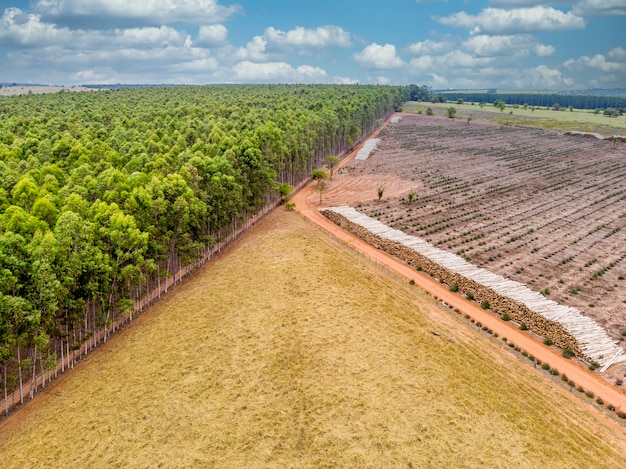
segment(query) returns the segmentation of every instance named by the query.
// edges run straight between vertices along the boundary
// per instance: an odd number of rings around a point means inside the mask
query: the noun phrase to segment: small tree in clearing
[[[333,155],[329,155],[325,158],[324,162],[327,167],[328,167],[329,173],[329,179],[332,180],[334,169],[338,162],[339,162],[339,158],[337,156]]]
[[[469,125],[472,119],[472,114],[471,114],[467,116],[467,124]]]
[[[447,110],[447,114],[448,118],[454,119],[456,115],[456,108],[454,107],[449,107]]]
[[[377,193],[379,202],[381,200],[384,194],[385,188],[385,184],[379,184],[377,188]]]
[[[323,168],[314,168],[310,175],[311,178],[316,181],[316,189],[320,194],[320,205],[322,201],[323,192],[325,188],[326,182],[329,176],[329,174],[327,170]]]
[[[416,195],[417,195],[415,190],[411,190],[407,195],[408,202],[409,206],[416,197]]]

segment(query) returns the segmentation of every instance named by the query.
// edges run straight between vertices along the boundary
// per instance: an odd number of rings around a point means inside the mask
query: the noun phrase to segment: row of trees
[[[620,96],[601,96],[570,94],[542,93],[511,93],[459,92],[447,91],[438,95],[439,101],[442,98],[452,101],[456,101],[461,100],[469,102],[490,103],[501,101],[506,104],[513,105],[515,104],[520,105],[551,107],[556,103],[565,108],[571,107],[578,109],[605,109],[609,108],[626,109],[626,97]]]
[[[62,372],[146,304],[189,269],[204,263],[224,242],[249,224],[256,215],[282,200],[292,187],[299,184],[330,155],[338,155],[350,148],[410,97],[406,87],[350,86],[249,85],[234,86],[151,88],[2,98],[0,130],[0,366],[6,413],[9,409],[7,395],[18,388],[20,402],[55,373],[60,359]]]

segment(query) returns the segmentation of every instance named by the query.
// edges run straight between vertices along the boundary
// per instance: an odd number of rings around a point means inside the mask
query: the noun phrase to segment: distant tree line
[[[442,97],[448,100],[452,100],[456,101],[460,99],[466,102],[493,103],[500,100],[509,105],[524,105],[533,106],[552,107],[555,103],[559,103],[561,108],[594,109],[605,109],[609,108],[626,110],[626,97],[614,96],[601,96],[570,94],[546,93],[492,93],[478,92],[474,93],[468,92],[445,92],[438,95],[439,99]]]
[[[180,272],[198,267],[222,245],[260,214],[281,201],[291,188],[300,184],[330,155],[339,155],[351,148],[410,97],[407,86],[252,85],[230,86],[148,88],[0,98],[0,148],[0,374],[4,396],[19,390],[19,402],[32,395],[55,373],[60,359],[62,372],[135,314],[154,292],[180,280]]]

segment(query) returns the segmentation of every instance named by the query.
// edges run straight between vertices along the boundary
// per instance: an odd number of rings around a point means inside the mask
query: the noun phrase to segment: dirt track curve
[[[311,182],[290,199],[296,204],[295,209],[304,216],[362,254],[374,260],[408,281],[413,280],[417,286],[481,323],[538,359],[556,369],[586,391],[590,391],[607,403],[611,403],[617,410],[626,411],[626,393],[612,385],[576,362],[565,358],[553,348],[546,346],[538,339],[484,310],[480,306],[460,295],[449,291],[449,289],[422,272],[418,272],[413,268],[393,257],[375,248],[343,230],[319,213],[318,209],[327,206],[324,202],[319,203],[319,194],[315,192],[315,183]],[[328,191],[333,190],[333,204],[343,205],[354,201],[352,185],[346,200],[342,203],[337,194],[342,192],[331,186],[342,183],[336,177],[329,186]],[[338,169],[353,159],[360,147],[356,147],[353,152],[344,158],[337,167]],[[372,134],[370,138],[376,137],[388,122]]]

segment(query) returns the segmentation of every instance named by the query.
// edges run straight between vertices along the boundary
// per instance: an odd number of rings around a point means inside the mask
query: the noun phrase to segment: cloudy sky
[[[63,84],[167,83],[178,84],[239,83],[301,83],[426,84],[434,89],[463,88],[548,89],[626,88],[626,0],[556,0],[550,3],[531,0],[467,0],[463,1],[393,0],[384,1],[329,0],[0,0],[0,82]]]

